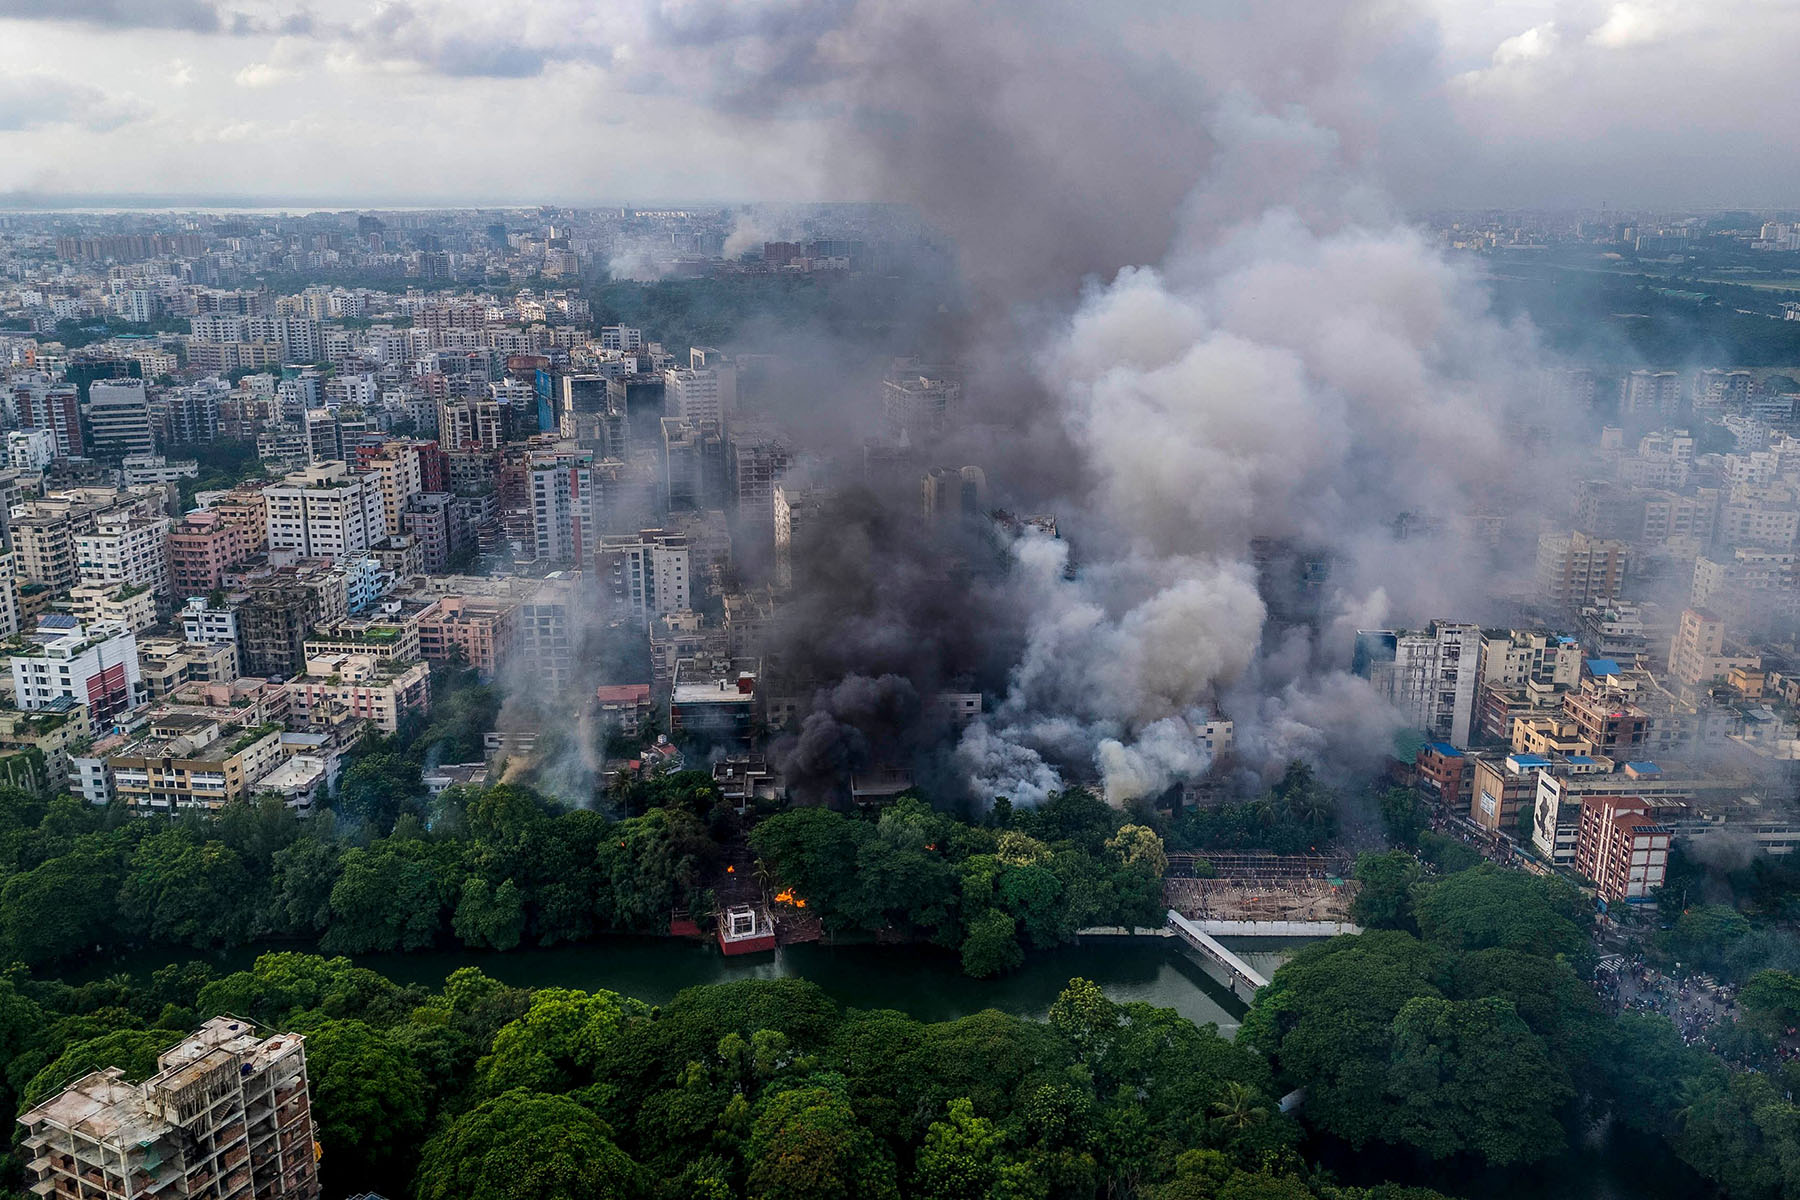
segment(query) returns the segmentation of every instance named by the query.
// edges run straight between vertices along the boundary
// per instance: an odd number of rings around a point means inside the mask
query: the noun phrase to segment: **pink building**
[[[250,556],[255,551],[244,527],[212,511],[200,510],[189,514],[170,531],[168,543],[171,585],[177,596],[203,595],[222,585],[224,572]]]

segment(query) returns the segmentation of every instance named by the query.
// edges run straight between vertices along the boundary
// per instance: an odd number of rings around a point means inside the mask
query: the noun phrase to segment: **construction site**
[[[1357,885],[1349,876],[1350,860],[1331,856],[1251,853],[1209,853],[1205,855],[1170,854],[1163,899],[1168,908],[1195,920],[1286,922],[1344,922],[1349,920],[1349,906]]]

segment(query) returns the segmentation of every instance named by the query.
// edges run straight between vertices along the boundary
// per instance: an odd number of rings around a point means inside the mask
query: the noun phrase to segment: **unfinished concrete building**
[[[117,1067],[91,1073],[22,1116],[32,1193],[64,1200],[135,1200],[139,1198],[210,1197],[219,1200],[313,1200],[318,1195],[317,1160],[302,1036],[290,1032],[261,1039],[249,1022],[219,1016],[159,1057],[159,1072],[140,1085],[130,1084]]]

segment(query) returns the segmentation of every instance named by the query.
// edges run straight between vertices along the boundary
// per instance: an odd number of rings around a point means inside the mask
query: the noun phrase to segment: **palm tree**
[[[1268,1117],[1268,1109],[1257,1103],[1258,1096],[1252,1087],[1240,1081],[1231,1081],[1226,1084],[1224,1095],[1210,1105],[1213,1123],[1239,1134]]]

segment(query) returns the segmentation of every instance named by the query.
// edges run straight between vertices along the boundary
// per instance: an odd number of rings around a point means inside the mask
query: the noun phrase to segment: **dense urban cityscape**
[[[0,0],[0,1092],[16,1117],[0,1191],[59,1200],[1503,1200],[1800,1200],[1800,172],[1777,127],[1800,18],[1748,0],[1195,6],[619,3]]]

